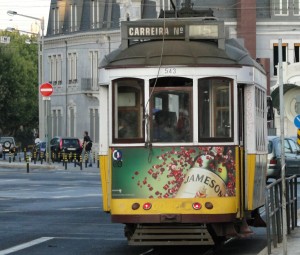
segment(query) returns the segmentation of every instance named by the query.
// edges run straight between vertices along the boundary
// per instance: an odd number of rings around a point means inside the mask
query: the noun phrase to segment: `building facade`
[[[84,130],[88,131],[97,148],[99,141],[99,125],[107,125],[101,121],[101,113],[99,87],[103,80],[98,71],[101,62],[107,54],[118,48],[121,42],[120,27],[121,22],[127,20],[152,19],[173,17],[211,15],[218,19],[225,21],[226,33],[229,38],[238,38],[243,42],[252,56],[263,65],[268,74],[269,94],[277,94],[274,88],[278,87],[278,41],[282,38],[282,47],[284,66],[284,83],[289,85],[289,89],[285,91],[284,97],[285,107],[285,135],[296,135],[297,130],[293,123],[294,117],[300,113],[300,77],[298,69],[300,58],[300,5],[298,0],[197,0],[193,1],[133,0],[52,0],[49,12],[49,20],[47,34],[44,40],[43,69],[44,75],[44,82],[50,82],[54,88],[54,92],[51,97],[49,114],[41,101],[40,122],[40,138],[44,139],[47,131],[50,137],[57,136],[74,136],[82,138]],[[275,109],[275,121],[270,124],[279,130],[279,113]],[[47,114],[50,115],[50,120],[47,125]],[[279,108],[279,102],[275,103],[275,107]]]

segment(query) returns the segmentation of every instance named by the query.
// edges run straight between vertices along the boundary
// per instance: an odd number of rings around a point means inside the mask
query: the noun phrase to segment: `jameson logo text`
[[[183,181],[176,195],[177,198],[183,198],[206,197],[221,197],[226,196],[226,185],[223,179],[218,175],[206,169],[200,168],[191,168],[188,172]]]
[[[156,27],[147,26],[143,27],[128,27],[128,36],[131,37],[157,37],[166,36],[166,37],[170,36],[174,37],[175,36],[184,36],[185,32],[185,27],[183,26],[166,27],[160,26],[162,27]]]
[[[201,174],[196,174],[194,175],[188,176],[184,183],[184,184],[188,184],[194,185],[191,183],[199,182],[204,184],[208,186],[208,188],[209,188],[213,189],[216,194],[220,197],[226,195],[222,193],[221,187],[217,182],[217,181],[213,179],[209,176],[203,175],[205,174],[199,175]]]

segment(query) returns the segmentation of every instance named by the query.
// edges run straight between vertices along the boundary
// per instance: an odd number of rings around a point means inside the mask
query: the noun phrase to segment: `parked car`
[[[79,160],[82,152],[82,145],[80,139],[75,137],[55,137],[51,139],[50,144],[50,148],[52,156],[54,156],[54,160],[59,160],[63,159],[63,153],[66,153],[70,155],[72,152],[72,157],[74,157],[74,153],[76,155],[76,159]]]
[[[281,177],[281,138],[278,136],[268,136],[268,163],[267,178],[275,178],[277,179]],[[300,176],[300,147],[297,143],[293,138],[289,138],[285,137],[284,140],[285,162],[286,165],[285,170],[286,176],[290,176],[295,174]]]
[[[18,148],[15,142],[15,141],[14,137],[1,137],[0,139],[0,143],[1,143],[3,148],[3,152],[2,152],[3,154],[12,153],[15,155],[17,154]]]

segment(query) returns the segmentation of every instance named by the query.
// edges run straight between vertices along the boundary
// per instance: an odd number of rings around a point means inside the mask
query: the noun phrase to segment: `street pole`
[[[39,138],[44,137],[47,144],[46,151],[46,156],[48,151],[48,157],[47,162],[49,163],[50,162],[49,158],[50,154],[50,138],[49,134],[50,128],[50,116],[51,106],[50,101],[48,105],[43,99],[39,92],[38,96],[39,106]],[[44,81],[44,58],[43,60],[44,52],[44,28],[45,30],[44,21],[44,17],[40,18],[35,17],[18,13],[15,11],[10,10],[6,13],[11,16],[17,15],[23,17],[36,20],[40,22],[39,41],[38,67],[39,71],[38,76],[39,87]],[[44,116],[46,116],[46,120],[45,118]],[[49,109],[46,108],[48,107]]]
[[[278,65],[279,69],[278,75],[279,73],[279,83],[280,101],[280,127],[281,149],[281,168],[282,190],[282,214],[283,226],[282,224],[283,230],[283,255],[287,255],[287,229],[286,208],[286,194],[285,169],[285,165],[284,134],[284,110],[283,89],[283,76],[282,55],[282,39],[279,39],[278,46],[278,57],[279,61]]]

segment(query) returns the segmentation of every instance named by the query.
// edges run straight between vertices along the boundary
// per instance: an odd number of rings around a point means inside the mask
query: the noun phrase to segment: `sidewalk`
[[[287,249],[286,247],[287,253],[289,255],[300,255],[300,209],[299,209],[297,214],[298,224],[297,222],[297,227],[294,228],[294,230],[291,230],[291,234],[288,234],[287,237]],[[283,244],[282,242],[277,245],[277,248],[274,248],[273,244],[271,244],[271,254],[274,255],[283,255],[284,253],[283,248]],[[268,255],[268,249],[267,247],[263,249],[258,255]]]
[[[36,163],[30,161],[29,164],[29,170],[32,169],[47,169],[60,170],[64,170],[66,169],[62,162],[57,162],[53,163],[52,160],[50,163],[44,162],[41,165],[41,161],[36,161]],[[9,160],[4,160],[0,158],[0,168],[22,168],[27,169],[27,163],[23,159],[20,163],[17,159],[14,163],[13,161],[9,162]],[[97,167],[97,162],[94,162],[92,167],[86,167],[85,163],[82,163],[82,170],[99,170],[98,165]],[[80,170],[80,166],[78,165],[75,166],[73,162],[69,162],[71,163],[67,163],[67,170],[76,170],[74,169]]]

